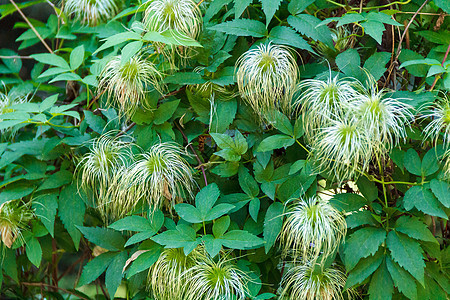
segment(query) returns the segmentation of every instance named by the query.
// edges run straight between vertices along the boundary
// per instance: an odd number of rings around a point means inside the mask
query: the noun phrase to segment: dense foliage
[[[11,32],[17,34],[16,45],[4,45],[0,48],[2,90],[0,97],[0,208],[2,297],[26,299],[94,299],[115,298],[168,300],[295,299],[448,299],[450,257],[448,216],[450,212],[450,79],[450,2],[446,0],[253,0],[146,0],[64,0],[57,3],[41,0],[17,2],[0,5],[1,18],[20,16]],[[45,22],[27,16],[31,9],[47,6],[53,11]]]

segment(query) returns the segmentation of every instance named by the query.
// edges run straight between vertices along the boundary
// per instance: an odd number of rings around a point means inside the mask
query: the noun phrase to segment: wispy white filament
[[[289,48],[284,46],[270,44],[262,44],[253,49],[250,49],[241,56],[236,63],[236,78],[240,94],[243,98],[263,120],[275,110],[281,111],[288,115],[292,113],[292,98],[296,90],[296,86],[299,75],[297,63]]]

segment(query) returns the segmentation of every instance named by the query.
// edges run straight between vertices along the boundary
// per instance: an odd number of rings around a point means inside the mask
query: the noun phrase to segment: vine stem
[[[204,180],[206,187],[208,184],[208,183],[205,171],[203,164],[194,148],[183,131],[180,125],[176,122],[174,122],[176,126],[180,132],[187,143],[191,150],[194,154],[199,164],[199,166],[203,175]]]
[[[445,61],[446,63],[446,60],[450,51],[450,43],[447,49],[442,62],[441,65],[443,68]],[[437,83],[438,79],[439,80],[441,76],[440,74],[437,74],[433,83],[431,87],[430,86],[430,91],[432,91]]]
[[[22,11],[13,0],[9,0],[22,17],[39,39],[41,42],[45,47],[51,54],[54,54],[53,50],[51,49],[41,36],[36,29],[28,19]]]

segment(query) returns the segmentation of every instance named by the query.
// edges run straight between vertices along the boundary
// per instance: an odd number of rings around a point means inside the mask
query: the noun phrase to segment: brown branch
[[[54,53],[52,50],[44,40],[42,37],[31,23],[22,11],[13,0],[9,0],[22,17],[39,39],[48,51],[53,54]]]
[[[449,54],[450,50],[450,43],[447,49],[442,62],[441,65],[443,67],[446,60]],[[439,80],[441,76],[442,75],[438,74],[435,77],[435,79],[429,91],[432,91],[437,83],[438,79]]]
[[[208,183],[205,171],[203,164],[194,148],[183,131],[180,125],[176,122],[174,123],[188,144],[191,150],[194,154],[196,158],[200,168],[203,175],[204,181],[205,181],[205,185],[208,185]]]
[[[397,60],[399,56],[400,55],[402,42],[406,35],[408,31],[408,30],[415,18],[427,3],[428,1],[429,0],[425,0],[421,6],[419,8],[414,14],[411,19],[406,26],[404,31],[399,41],[398,47],[396,52],[396,56],[395,60]]]
[[[0,59],[33,59],[32,57],[28,56],[10,55],[12,56],[0,56]]]
[[[89,299],[82,296],[81,295],[71,291],[65,289],[57,286],[54,286],[49,284],[41,283],[25,282],[21,282],[22,285],[29,286],[40,287],[41,289],[45,287],[49,288],[56,289],[60,290],[66,293],[77,297],[84,300],[89,300]]]

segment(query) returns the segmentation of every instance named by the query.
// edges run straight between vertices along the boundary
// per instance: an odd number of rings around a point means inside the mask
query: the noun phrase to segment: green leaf
[[[336,26],[338,27],[346,25],[352,23],[358,23],[366,19],[360,14],[358,13],[346,13],[346,14],[339,18],[339,20]]]
[[[105,284],[109,294],[111,298],[113,298],[122,280],[122,271],[128,258],[127,251],[122,251],[115,256],[109,265],[106,271],[105,276]]]
[[[302,12],[310,5],[316,1],[314,0],[291,0],[288,6],[288,10],[292,15],[296,15]]]
[[[79,244],[81,236],[80,231],[75,227],[83,225],[84,219],[85,209],[85,205],[82,199],[79,195],[76,185],[73,184],[64,188],[63,188],[60,194],[59,201],[58,214],[61,220],[72,239],[74,243],[76,249],[78,249]]]
[[[378,195],[378,190],[374,182],[373,182],[369,180],[364,176],[362,176],[358,179],[357,184],[358,188],[365,198],[369,201],[373,201],[377,199]]]
[[[361,283],[374,272],[378,269],[384,258],[383,252],[381,249],[376,252],[376,254],[360,260],[356,266],[352,269],[347,278],[346,283],[344,289],[347,289]]]
[[[370,203],[363,197],[357,194],[353,193],[340,193],[342,194],[338,194],[334,195],[332,199],[330,199],[330,204],[335,208],[341,211],[349,212],[358,210],[362,207]]]
[[[336,63],[339,68],[345,75],[354,77],[355,78],[363,78],[362,75],[363,74],[360,67],[360,57],[357,51],[357,50],[352,48],[345,51],[337,55],[336,59]]]
[[[162,247],[157,244],[152,242],[151,246],[149,247],[145,247],[147,248],[144,253],[140,254],[131,265],[129,269],[128,270],[127,277],[128,279],[132,276],[149,268],[157,261],[162,251]]]
[[[108,266],[113,260],[117,253],[107,252],[96,257],[90,261],[84,266],[83,271],[78,282],[77,286],[82,286],[90,283],[96,279],[105,271]]]
[[[264,241],[260,238],[246,231],[242,230],[233,230],[224,234],[220,239],[221,243],[226,247],[233,249],[239,249],[243,250],[252,249],[263,245]]]
[[[90,227],[76,226],[86,238],[91,242],[101,247],[111,251],[118,251],[123,249],[125,243],[124,239],[120,233],[114,230],[105,228],[97,227]]]
[[[413,186],[406,192],[403,201],[404,208],[408,211],[415,207],[419,210],[425,213],[433,216],[437,216],[445,219],[447,216],[440,206],[439,203],[431,191],[427,188],[423,186]]]
[[[259,192],[259,187],[257,183],[254,178],[250,175],[248,169],[244,168],[246,167],[241,167],[239,170],[239,183],[242,189],[245,193],[251,197],[254,197],[258,196]]]
[[[180,100],[174,100],[176,101],[171,101],[161,104],[158,108],[154,113],[154,124],[156,125],[160,125],[167,121],[172,117],[180,102]]]
[[[447,182],[435,179],[431,180],[430,185],[432,191],[437,198],[445,207],[450,208],[450,186]]]
[[[409,299],[413,299],[413,300],[417,299],[417,287],[414,278],[407,272],[396,263],[389,257],[387,257],[386,260],[387,267],[395,285],[401,293],[402,292]]]
[[[284,206],[279,202],[274,202],[268,207],[265,217],[264,226],[264,230],[263,234],[265,242],[265,249],[266,255],[271,248],[274,244],[281,230],[283,222],[283,218]]]
[[[134,41],[129,43],[122,49],[121,54],[121,65],[123,65],[128,62],[129,62],[132,57],[140,51],[143,45],[143,42],[141,41]]]
[[[435,0],[434,3],[444,11],[449,14],[450,14],[450,3],[446,0]]]
[[[64,185],[66,185],[72,182],[73,175],[71,172],[64,170],[55,173],[49,176],[44,182],[37,190],[38,191],[42,190],[58,188]]]
[[[421,172],[422,164],[420,158],[418,154],[414,149],[410,148],[406,153],[404,157],[404,165],[408,172],[421,177],[422,171]]]
[[[376,40],[378,44],[381,44],[382,40],[383,33],[385,30],[385,26],[383,23],[376,21],[367,21],[360,24],[364,27],[364,29],[366,34],[367,34]]]
[[[218,24],[209,28],[208,29],[226,33],[232,35],[243,36],[262,37],[266,35],[266,29],[265,25],[261,22],[255,20],[247,19],[236,19],[234,20]]]
[[[347,227],[350,228],[355,228],[364,225],[371,225],[376,226],[377,222],[370,211],[366,210],[361,210],[363,211],[358,211],[352,213],[346,217]]]
[[[61,57],[55,54],[47,53],[43,53],[39,54],[33,54],[29,56],[39,62],[50,65],[62,68],[68,71],[70,70],[69,64]]]
[[[385,241],[386,237],[386,232],[383,228],[370,227],[366,227],[356,231],[346,240],[344,254],[345,252],[345,265],[347,270],[353,269],[361,258],[364,258],[375,254],[381,244]]]
[[[434,243],[439,243],[436,239],[425,224],[419,219],[415,217],[401,216],[396,222],[394,227],[396,231],[403,233],[415,239],[426,241]]]
[[[197,194],[195,198],[195,202],[196,206],[200,213],[203,217],[207,215],[207,214],[212,208],[220,195],[220,191],[216,183],[212,183],[205,187]]]
[[[239,18],[247,7],[254,1],[252,0],[234,0],[235,16],[237,18]]]
[[[371,56],[366,60],[364,64],[364,67],[374,78],[377,82],[386,71],[387,70],[386,65],[390,60],[391,56],[392,55],[388,52],[377,52]]]
[[[289,16],[287,20],[290,25],[296,30],[300,33],[317,41],[321,41],[330,47],[334,48],[333,41],[331,37],[331,33],[330,29],[326,26],[321,26],[317,27],[321,21],[317,18],[311,15],[307,14],[300,14],[295,16]]]
[[[295,143],[295,139],[290,136],[279,134],[275,134],[277,135],[270,136],[266,138],[260,143],[256,149],[256,152],[263,152],[270,151],[276,149],[282,148],[286,148],[294,144]]]
[[[37,238],[33,237],[27,241],[26,244],[26,253],[28,258],[32,264],[39,268],[41,262],[42,256],[42,249],[40,244]]]
[[[424,286],[424,269],[425,265],[424,260],[422,254],[423,251],[420,246],[419,243],[405,235],[398,233],[394,231],[390,231],[387,237],[386,243],[391,253],[393,260],[406,270]]]
[[[218,219],[214,222],[212,230],[215,238],[220,238],[228,229],[230,225],[230,218],[227,214],[227,216],[224,216]]]
[[[249,213],[253,220],[256,222],[258,221],[258,216],[261,204],[260,199],[256,198],[253,198],[249,203]]]
[[[420,60],[423,59],[423,56],[409,49],[402,49],[400,54],[399,57],[399,61],[403,64],[408,61]],[[428,69],[427,65],[414,64],[406,67],[406,70],[410,73],[415,76],[421,77],[425,77],[427,73]]]
[[[268,26],[273,17],[275,13],[278,9],[280,5],[282,0],[260,0],[260,1],[262,5],[262,9],[266,17],[266,25]]]
[[[169,230],[159,234],[151,238],[155,242],[168,248],[179,248],[183,247],[185,254],[189,253],[197,246],[199,242],[196,238],[196,231],[192,228],[184,224],[176,225],[176,230]]]
[[[424,176],[428,176],[435,173],[439,170],[439,165],[438,163],[436,149],[432,148],[424,155],[421,166],[421,175]]]
[[[386,266],[386,261],[383,262],[378,269],[373,275],[370,283],[369,290],[370,300],[387,300],[391,299],[394,291],[394,284],[392,279]]]
[[[306,50],[314,53],[314,51],[310,45],[298,34],[292,28],[284,26],[275,26],[270,32],[268,39],[273,42],[277,44],[292,46],[297,48]]]
[[[79,67],[80,67],[84,60],[84,56],[85,52],[84,45],[81,45],[72,50],[72,51],[70,55],[70,66],[71,70],[75,70]]]
[[[104,43],[92,54],[94,55],[101,51],[114,46],[122,43],[128,40],[139,40],[141,39],[141,35],[137,33],[131,31],[127,31],[125,32],[119,33],[109,37],[105,39],[105,43]],[[142,38],[145,40],[145,38],[148,33]]]
[[[41,219],[41,221],[53,238],[54,236],[54,224],[58,206],[58,193],[49,193],[47,194],[43,194],[36,198],[33,202],[33,207],[37,216]]]
[[[106,126],[106,121],[104,120],[99,116],[95,115],[90,111],[84,110],[85,119],[90,128],[96,132],[100,134],[102,134]]]
[[[195,207],[192,205],[185,203],[175,204],[175,209],[179,216],[184,220],[190,223],[202,223],[203,220],[201,212]]]
[[[58,94],[56,94],[51,96],[50,96],[45,99],[45,100],[41,102],[39,108],[40,106],[40,112],[43,112],[49,109],[55,104],[58,99]]]

